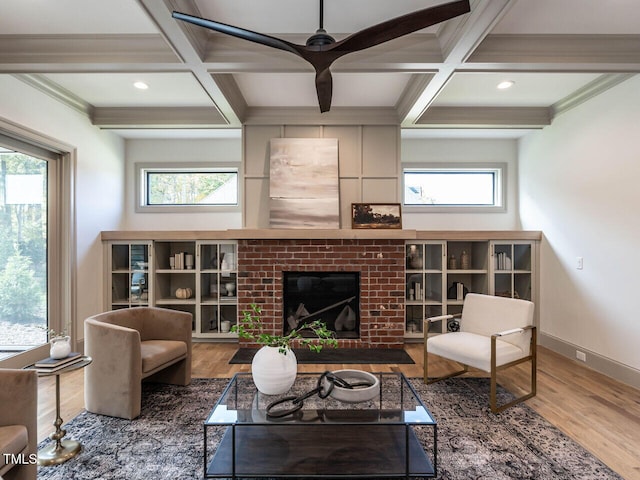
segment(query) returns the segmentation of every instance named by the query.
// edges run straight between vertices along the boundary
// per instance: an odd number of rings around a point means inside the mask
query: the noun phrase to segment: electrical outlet
[[[586,362],[586,355],[584,352],[577,350],[576,351],[576,358],[581,361]]]
[[[578,270],[582,270],[584,266],[583,257],[577,257],[576,262],[576,267]]]

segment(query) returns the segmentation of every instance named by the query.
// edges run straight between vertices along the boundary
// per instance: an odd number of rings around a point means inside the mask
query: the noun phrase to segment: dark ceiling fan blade
[[[377,24],[355,33],[336,43],[327,47],[327,49],[343,55],[368,48],[403,36],[461,15],[470,11],[469,0],[456,1],[420,10]]]
[[[332,92],[332,79],[330,67],[335,60],[346,54],[362,50],[397,38],[450,19],[470,11],[469,0],[459,0],[417,11],[383,22],[355,33],[337,42],[323,30],[323,0],[320,0],[320,27],[316,34],[309,38],[306,45],[294,44],[278,38],[226,24],[174,11],[172,14],[173,18],[222,33],[259,44],[296,54],[311,64],[316,72],[316,88],[321,112],[329,111],[331,106]]]
[[[297,55],[301,56],[301,51],[305,47],[285,41],[281,39],[249,30],[218,22],[174,11],[172,17],[189,23],[242,39],[263,45],[293,53]]]
[[[332,76],[329,68],[328,67],[324,69],[316,72],[316,88],[319,105],[321,113],[323,113],[330,110],[332,98]]]

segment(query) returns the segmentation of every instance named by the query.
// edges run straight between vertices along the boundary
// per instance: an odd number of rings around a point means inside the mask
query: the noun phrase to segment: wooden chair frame
[[[491,342],[490,379],[490,408],[493,413],[499,413],[516,404],[531,398],[536,395],[537,375],[537,328],[531,325],[520,328],[494,333],[491,337]],[[497,372],[528,361],[531,361],[530,380],[530,385],[529,392],[509,402],[502,405],[497,404]],[[518,333],[522,333],[527,330],[531,330],[531,337],[529,349],[529,355],[515,361],[499,366],[496,365],[496,341],[498,337]],[[428,377],[428,347],[427,343],[429,330],[431,323],[438,321],[444,321],[454,318],[460,318],[461,314],[454,315],[445,315],[427,318],[423,321],[424,341],[424,383],[431,384],[449,378],[455,377],[470,371],[468,366],[459,362],[455,362],[464,367],[461,370],[455,371],[439,377],[431,378]]]

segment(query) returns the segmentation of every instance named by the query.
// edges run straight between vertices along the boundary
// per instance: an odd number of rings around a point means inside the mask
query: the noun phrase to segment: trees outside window
[[[47,318],[47,228],[48,188],[47,161],[6,149],[0,149],[0,244],[0,355],[18,351],[46,342]]]

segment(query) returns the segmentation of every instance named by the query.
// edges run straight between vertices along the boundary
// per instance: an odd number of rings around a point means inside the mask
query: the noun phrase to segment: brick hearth
[[[317,272],[342,271],[360,272],[360,339],[339,339],[339,346],[345,348],[402,348],[404,341],[404,306],[405,290],[404,267],[404,240],[381,240],[346,239],[340,240],[240,240],[238,246],[238,274],[237,291],[239,312],[248,310],[251,303],[259,303],[263,312],[263,321],[271,332],[281,334],[283,323],[283,271]],[[251,346],[250,342],[241,339],[245,346]]]

